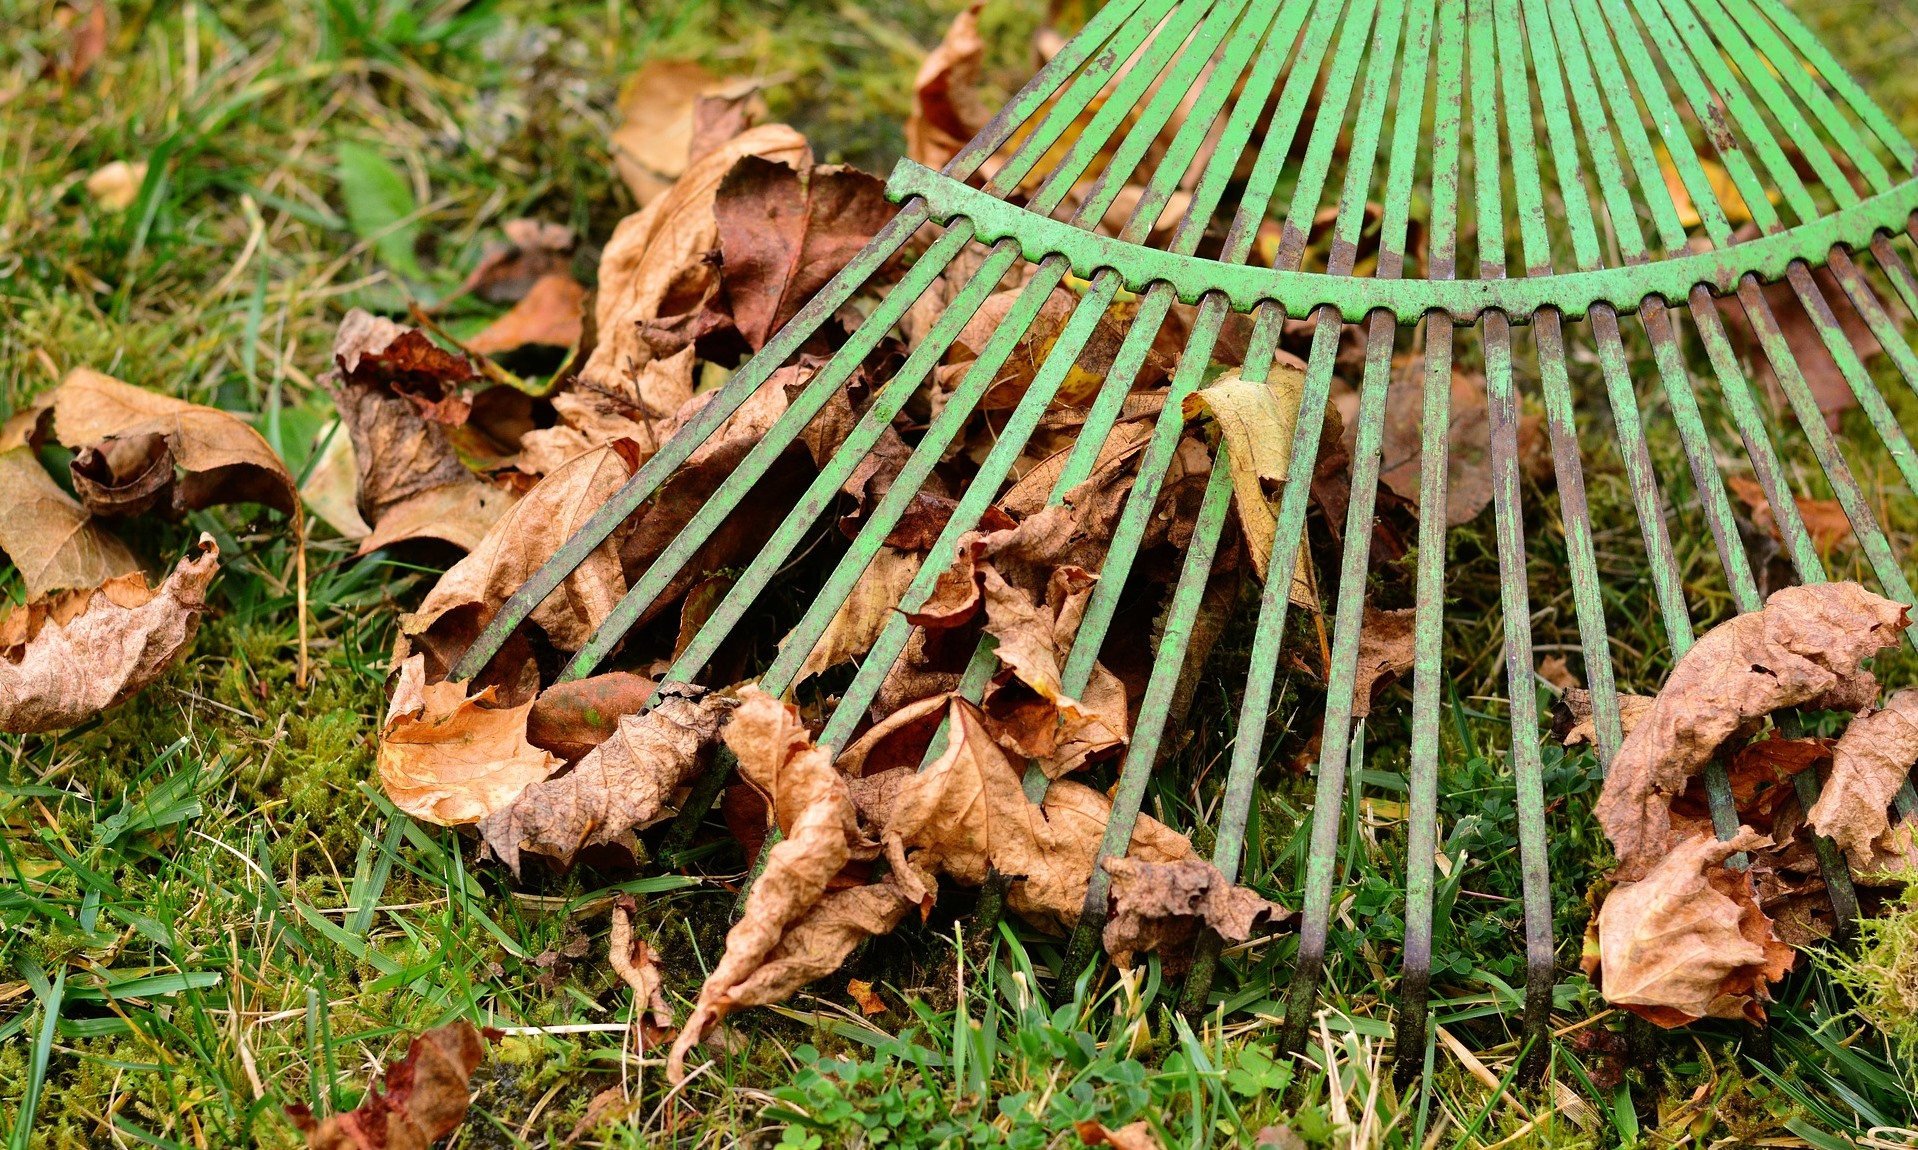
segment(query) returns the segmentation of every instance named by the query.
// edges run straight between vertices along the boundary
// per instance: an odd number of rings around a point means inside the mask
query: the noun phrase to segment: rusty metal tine
[[[1420,1053],[1427,1049],[1433,927],[1433,874],[1437,844],[1438,763],[1448,516],[1449,451],[1454,327],[1451,316],[1435,311],[1424,322],[1425,375],[1422,406],[1419,546],[1415,598],[1413,691],[1406,856],[1406,929],[1394,1050],[1394,1079],[1403,1088],[1418,1074]],[[1463,73],[1462,0],[1443,0],[1438,31],[1431,176],[1430,241],[1427,276],[1448,281],[1456,277]],[[1417,50],[1407,49],[1418,82],[1413,90],[1422,99],[1428,26]]]

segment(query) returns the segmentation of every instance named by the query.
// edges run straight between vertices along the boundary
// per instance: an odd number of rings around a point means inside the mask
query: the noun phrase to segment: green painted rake
[[[1567,321],[1586,321],[1639,520],[1666,636],[1676,656],[1695,638],[1687,597],[1647,441],[1633,371],[1656,374],[1738,610],[1757,610],[1761,598],[1696,394],[1715,384],[1802,581],[1826,577],[1773,442],[1773,431],[1807,438],[1885,595],[1912,604],[1913,593],[1766,298],[1765,284],[1788,285],[1908,487],[1918,492],[1918,457],[1834,310],[1855,311],[1908,385],[1918,390],[1918,360],[1874,282],[1918,315],[1918,288],[1898,233],[1918,234],[1918,154],[1779,0],[1111,0],[941,172],[902,161],[888,185],[900,213],[503,607],[453,673],[471,678],[579,562],[643,505],[719,425],[920,231],[937,232],[897,284],[649,569],[565,672],[590,675],[915,301],[970,243],[986,249],[979,266],[666,675],[694,681],[1005,274],[1028,260],[1032,277],[759,681],[780,695],[1054,290],[1070,273],[1090,284],[932,549],[943,556],[982,518],[1103,315],[1129,290],[1136,315],[1051,494],[1056,502],[1087,476],[1175,300],[1198,310],[1062,679],[1070,695],[1086,687],[1181,434],[1181,400],[1201,385],[1230,312],[1253,319],[1241,374],[1264,379],[1288,318],[1311,324],[1311,350],[1268,571],[1291,572],[1299,556],[1314,462],[1344,324],[1362,325],[1364,357],[1314,809],[1341,810],[1352,743],[1356,668],[1390,377],[1400,328],[1423,328],[1423,417],[1404,945],[1398,1043],[1404,1072],[1426,1051],[1433,919],[1448,449],[1455,332],[1475,329],[1485,373],[1526,936],[1526,1069],[1543,1065],[1554,981],[1554,945],[1519,474],[1516,324],[1531,326],[1601,763],[1609,764],[1622,738],[1568,370]],[[1232,498],[1227,466],[1213,466],[1119,779],[1101,858],[1126,849],[1157,754]],[[1238,875],[1272,703],[1291,581],[1278,576],[1263,590],[1212,861]],[[1340,819],[1318,818],[1311,829],[1298,952],[1281,1035],[1297,1049],[1311,1014],[1332,911]],[[902,611],[892,617],[827,722],[820,742],[844,748],[913,630]],[[1796,417],[1797,431],[1769,427],[1720,315],[1741,312]],[[1091,961],[1106,913],[1107,876],[1096,867],[1065,969]],[[1825,842],[1819,856],[1840,922],[1857,912],[1844,860]],[[1204,941],[1184,993],[1187,1008],[1205,1008],[1220,944]],[[1146,189],[1117,239],[1093,231],[1129,181]],[[1709,380],[1691,377],[1674,312],[1686,312],[1712,367]],[[1283,227],[1271,267],[1249,264],[1260,229],[1283,202]],[[1722,766],[1707,777],[1718,832],[1738,824]],[[1423,278],[1403,278],[1414,211],[1430,236]],[[1370,201],[1383,204],[1372,274],[1355,275]],[[678,834],[705,815],[723,780],[716,771],[696,787]],[[996,666],[988,639],[960,686],[976,700]],[[1146,242],[1177,192],[1191,198],[1162,248]],[[900,600],[907,610],[923,604],[943,564],[928,562]],[[1632,316],[1652,354],[1644,365],[1629,357],[1620,316]],[[1304,267],[1315,231],[1331,243],[1323,271]],[[1319,206],[1336,175],[1338,205],[1327,236]],[[1735,235],[1728,203],[1756,224],[1756,238]],[[1706,169],[1715,161],[1737,193],[1723,198]],[[1048,784],[1034,767],[1026,789],[1036,800]],[[1908,783],[1898,812],[1918,811]]]

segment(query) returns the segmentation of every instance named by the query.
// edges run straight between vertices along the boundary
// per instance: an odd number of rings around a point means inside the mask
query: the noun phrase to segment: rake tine
[[[1440,698],[1442,667],[1453,343],[1453,317],[1436,311],[1425,318],[1425,379],[1423,392],[1419,529],[1406,876],[1406,931],[1394,1052],[1394,1080],[1403,1088],[1418,1075],[1417,1052],[1428,1050],[1433,912],[1433,872],[1436,852]],[[1456,279],[1463,60],[1461,40],[1463,0],[1445,0],[1437,47],[1439,67],[1435,90],[1429,279]],[[1422,48],[1407,53],[1417,79],[1411,90],[1422,98],[1426,35],[1413,35]]]
[[[513,632],[601,542],[657,491],[669,476],[906,243],[928,217],[924,202],[911,201],[743,367],[734,374],[698,415],[665,444],[535,574],[502,605],[450,673],[455,680],[470,679],[484,669]],[[1138,0],[1117,0],[1100,11],[941,171],[952,179],[967,179],[1048,101],[1067,78],[1077,72],[1117,30],[1111,50],[1121,57],[1149,32],[1174,0],[1151,0],[1142,10]],[[1048,130],[1055,139],[1103,84],[1103,71],[1095,64],[1098,81],[1089,88],[1076,82],[1047,118],[1019,154],[1042,155]],[[890,322],[871,333],[874,345]],[[1072,97],[1084,90],[1075,107]]]
[[[1918,151],[1902,135],[1886,115],[1819,41],[1780,0],[1755,0],[1760,11],[1780,30],[1795,49],[1844,100],[1861,122],[1870,130],[1904,170],[1918,176]],[[1794,70],[1781,61],[1780,70],[1788,73]]]

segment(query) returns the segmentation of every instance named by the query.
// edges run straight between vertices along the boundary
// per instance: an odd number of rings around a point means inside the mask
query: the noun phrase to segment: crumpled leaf
[[[991,112],[978,91],[986,47],[977,24],[982,4],[975,3],[957,15],[941,42],[922,64],[913,84],[913,106],[906,125],[907,157],[931,168],[940,168],[989,122]]]
[[[827,893],[829,883],[858,854],[870,858],[844,778],[834,769],[830,751],[814,746],[796,711],[754,687],[747,687],[725,736],[744,778],[768,798],[784,838],[768,852],[765,868],[752,887],[741,919],[728,933],[725,951],[704,984],[667,1062],[670,1081],[683,1079],[685,1054],[733,1009],[781,1000],[805,983],[837,968],[862,938],[890,931],[914,902],[889,881]]]
[[[1729,736],[1747,721],[1790,705],[1855,710],[1874,699],[1877,684],[1861,664],[1876,651],[1895,642],[1906,623],[1906,608],[1849,582],[1787,588],[1772,595],[1763,610],[1739,616],[1712,629],[1680,659],[1652,706],[1626,739],[1611,768],[1594,812],[1620,856],[1619,879],[1639,879],[1668,852],[1670,803]]]
[[[481,1032],[462,1019],[424,1032],[412,1041],[404,1058],[386,1069],[383,1089],[371,1087],[359,1108],[317,1122],[305,1106],[289,1106],[286,1110],[306,1136],[309,1150],[424,1150],[456,1130],[465,1118],[469,1103],[469,1081],[484,1058],[485,1044]]]
[[[718,288],[718,272],[707,256],[720,246],[714,204],[721,181],[737,161],[750,155],[798,166],[811,166],[811,152],[803,136],[783,125],[763,125],[742,134],[691,165],[673,187],[641,211],[622,220],[604,249],[600,265],[595,327],[598,343],[579,376],[584,385],[619,392],[635,388],[649,364],[681,352],[688,341],[657,350],[647,329],[694,319]]]
[[[531,346],[571,349],[583,335],[582,309],[588,293],[569,273],[560,272],[541,276],[511,309],[467,341],[465,347],[477,354],[497,357]]]
[[[1882,709],[1858,714],[1839,738],[1833,751],[1833,768],[1819,798],[1806,815],[1811,826],[1849,852],[1871,852],[1871,844],[1891,828],[1887,812],[1893,797],[1909,776],[1913,764],[1918,762],[1918,689],[1907,688],[1890,695]]]
[[[475,823],[506,806],[529,785],[546,779],[563,761],[527,741],[527,722],[533,703],[499,707],[497,687],[488,686],[469,697],[466,684],[452,681],[427,682],[426,656],[416,654],[404,660],[381,734],[377,762],[381,783],[396,807],[417,818],[443,825]]]
[[[886,1013],[889,1008],[875,989],[872,981],[853,979],[848,982],[848,994],[859,1008],[862,1014],[869,1017]]]
[[[1374,698],[1395,678],[1412,667],[1415,660],[1415,609],[1380,610],[1367,603],[1363,611],[1351,714],[1356,718],[1369,715]]]
[[[75,368],[52,394],[53,431],[60,443],[81,453],[72,463],[76,487],[84,502],[97,499],[96,513],[138,513],[153,507],[155,499],[166,499],[170,509],[181,511],[234,502],[260,503],[290,515],[298,510],[298,496],[291,476],[261,435],[234,415],[142,389],[85,368]],[[175,485],[174,467],[182,472]]]
[[[109,212],[123,212],[134,203],[146,178],[149,166],[145,161],[114,160],[90,173],[85,182],[85,189],[94,202]]]
[[[358,473],[358,511],[372,532],[360,542],[360,555],[412,538],[436,538],[470,552],[514,500],[510,493],[481,482],[460,460],[447,429],[465,421],[471,410],[470,388],[481,376],[466,357],[439,348],[421,332],[354,308],[343,320],[334,345],[335,372],[322,377],[349,437]]]
[[[764,115],[763,102],[756,99],[756,80],[722,80],[694,61],[660,60],[647,63],[620,85],[619,104],[622,121],[610,140],[618,173],[642,209],[665,192],[686,172],[688,165],[716,143],[739,133],[756,115]],[[717,134],[718,124],[700,121],[728,121],[733,130],[727,135]]]
[[[542,480],[498,520],[469,554],[442,575],[416,612],[401,618],[402,634],[447,661],[461,654],[499,605],[531,577],[629,478],[635,466],[618,442],[576,457]],[[594,549],[533,613],[531,619],[558,648],[577,651],[617,605],[627,588],[618,553],[629,527],[622,527]]]
[[[218,548],[210,535],[201,535],[198,556],[185,556],[158,589],[151,589],[140,571],[108,578],[95,588],[65,591],[30,601],[0,617],[0,730],[17,733],[54,730],[72,726],[132,696],[177,660],[192,640],[205,605],[205,593],[217,570]]]
[[[478,822],[488,849],[518,875],[524,852],[545,856],[561,867],[570,866],[581,849],[610,844],[637,855],[635,831],[655,821],[675,791],[700,771],[704,752],[732,712],[735,700],[691,684],[662,684],[650,711],[621,717],[615,733],[584,756],[571,772],[525,786],[511,801]]]
[[[1458,526],[1475,519],[1492,500],[1489,416],[1483,377],[1455,370],[1450,385],[1447,463],[1446,519],[1449,526]],[[1425,364],[1423,357],[1413,357],[1394,370],[1388,389],[1380,462],[1380,481],[1417,513],[1422,479]],[[1341,406],[1348,452],[1355,444],[1357,431],[1357,393],[1349,393],[1350,411]]]
[[[867,653],[897,609],[900,599],[919,569],[922,561],[920,554],[883,545],[813,646],[794,681],[796,686],[822,671]]]
[[[489,248],[461,286],[461,291],[470,293],[487,302],[497,304],[517,303],[525,298],[541,280],[557,275],[570,280],[571,255],[578,238],[570,227],[530,218],[520,218],[505,222],[501,227],[507,242]]]
[[[722,256],[721,275],[733,322],[749,347],[757,351],[896,214],[879,178],[845,165],[801,168],[750,154],[742,156],[721,181],[713,204]]]
[[[1211,412],[1223,438],[1234,489],[1234,505],[1258,578],[1265,580],[1276,531],[1276,515],[1270,500],[1286,479],[1304,383],[1304,372],[1281,363],[1271,369],[1268,381],[1247,380],[1230,373],[1186,400],[1188,419],[1202,410]],[[1308,560],[1305,548],[1300,547],[1300,571],[1295,573],[1290,599],[1295,605],[1317,609],[1317,598],[1302,567]]]
[[[614,902],[609,943],[609,962],[634,993],[636,1047],[642,1051],[668,1045],[678,1033],[672,1024],[672,1010],[664,992],[664,983],[655,952],[644,938],[635,938],[632,925],[638,904],[631,894],[621,894]]]
[[[1590,690],[1580,687],[1569,687],[1563,691],[1553,709],[1552,734],[1563,746],[1595,745],[1597,739],[1593,704]],[[1654,697],[1621,693],[1617,697],[1622,736],[1629,736],[1655,702]]]
[[[20,572],[28,599],[38,599],[54,591],[69,588],[88,589],[139,571],[139,562],[120,540],[93,522],[88,512],[47,474],[30,446],[18,446],[0,452],[0,552]]]
[[[1597,915],[1597,978],[1606,1000],[1668,1028],[1707,1017],[1763,1021],[1768,984],[1781,978],[1793,964],[1796,952],[1773,936],[1770,921],[1757,906],[1747,874],[1719,865],[1733,853],[1769,846],[1771,841],[1742,827],[1739,836],[1723,842],[1700,833],[1669,851],[1638,881],[1618,885],[1606,897]]]
[[[984,714],[960,697],[949,701],[949,742],[946,754],[898,786],[880,836],[898,882],[916,903],[931,892],[910,877],[915,871],[942,873],[965,885],[978,886],[991,869],[1018,880],[1009,889],[1008,905],[1034,926],[1063,933],[1078,919],[1111,804],[1103,794],[1069,780],[1053,781],[1042,804],[1032,804],[1023,792],[1020,775],[994,738]],[[1193,856],[1188,839],[1143,814],[1139,819],[1128,855],[1147,862],[1169,862]]]
[[[1193,857],[1160,864],[1129,858],[1109,858],[1102,864],[1111,877],[1111,911],[1103,931],[1103,945],[1118,967],[1131,967],[1137,954],[1159,954],[1166,962],[1168,971],[1175,974],[1189,967],[1191,947],[1202,927],[1215,931],[1227,943],[1246,942],[1261,925],[1288,917],[1288,912],[1247,887],[1235,885],[1210,862]]]

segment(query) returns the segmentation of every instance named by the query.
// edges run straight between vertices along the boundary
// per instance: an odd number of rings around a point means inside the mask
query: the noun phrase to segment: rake
[[[665,677],[693,681],[832,506],[843,484],[1005,275],[1026,261],[1030,279],[759,680],[779,696],[1056,288],[1074,276],[1079,301],[931,550],[945,557],[986,512],[1104,315],[1121,299],[1137,309],[1051,494],[1056,503],[1088,476],[1175,301],[1197,310],[1062,677],[1077,698],[1105,641],[1183,428],[1182,400],[1201,386],[1232,313],[1251,319],[1240,375],[1267,379],[1288,320],[1310,326],[1310,352],[1216,830],[1213,863],[1237,877],[1257,787],[1315,460],[1345,325],[1360,325],[1363,360],[1313,809],[1341,810],[1355,741],[1354,694],[1390,381],[1400,340],[1423,351],[1423,402],[1404,938],[1397,1041],[1403,1075],[1427,1050],[1431,975],[1451,398],[1457,342],[1476,338],[1484,375],[1525,929],[1525,1071],[1540,1069],[1548,1048],[1555,954],[1520,480],[1520,376],[1535,380],[1544,409],[1600,764],[1609,765],[1622,740],[1602,586],[1587,507],[1569,355],[1595,358],[1672,657],[1694,642],[1693,615],[1660,488],[1646,436],[1638,381],[1654,375],[1737,610],[1758,610],[1761,594],[1719,466],[1737,450],[1711,438],[1698,395],[1715,386],[1801,581],[1822,582],[1826,571],[1795,501],[1773,434],[1805,437],[1884,595],[1911,604],[1914,594],[1802,370],[1800,355],[1829,355],[1907,487],[1918,492],[1918,456],[1839,318],[1843,307],[1870,329],[1904,382],[1918,391],[1918,360],[1880,290],[1918,316],[1918,289],[1899,233],[1918,239],[1918,153],[1780,0],[1110,0],[941,171],[902,160],[887,185],[899,214],[502,607],[453,672],[475,676],[544,599],[870,279],[919,237],[910,268],[632,588],[563,674],[590,675],[933,281],[971,244],[978,269],[891,378]],[[1100,858],[1125,852],[1161,746],[1233,495],[1221,444],[1155,647],[1153,669],[1119,773]],[[1312,820],[1296,963],[1286,996],[1282,1043],[1301,1047],[1323,967],[1339,854],[1340,819]],[[924,564],[818,737],[836,751],[854,736],[943,564]],[[1796,428],[1771,426],[1726,328],[1724,310],[1742,316],[1795,417]],[[1096,954],[1110,880],[1096,866],[1064,970],[1081,971]],[[1826,841],[1818,855],[1839,922],[1857,913],[1843,857]],[[1823,348],[1792,342],[1764,289],[1786,284]],[[1183,1005],[1205,1010],[1221,942],[1202,938]],[[1706,777],[1715,828],[1728,837],[1739,822],[1722,764]],[[681,811],[681,844],[724,784],[724,755]],[[974,655],[959,690],[976,701],[996,666],[989,637]],[[1116,238],[1094,230],[1130,182],[1144,190]],[[1414,215],[1429,238],[1420,279],[1405,276]],[[1698,379],[1680,345],[1685,314],[1711,369]],[[1250,263],[1269,215],[1282,223],[1269,267]],[[1042,798],[1048,781],[1035,765],[1026,775],[1028,797]],[[1190,199],[1168,232],[1158,227],[1177,194]],[[1330,241],[1323,268],[1306,266],[1316,238]],[[1795,777],[1807,805],[1818,785],[1807,771]],[[1897,813],[1918,811],[1909,781]],[[1367,205],[1383,205],[1372,239]],[[1362,244],[1377,258],[1359,275]]]

